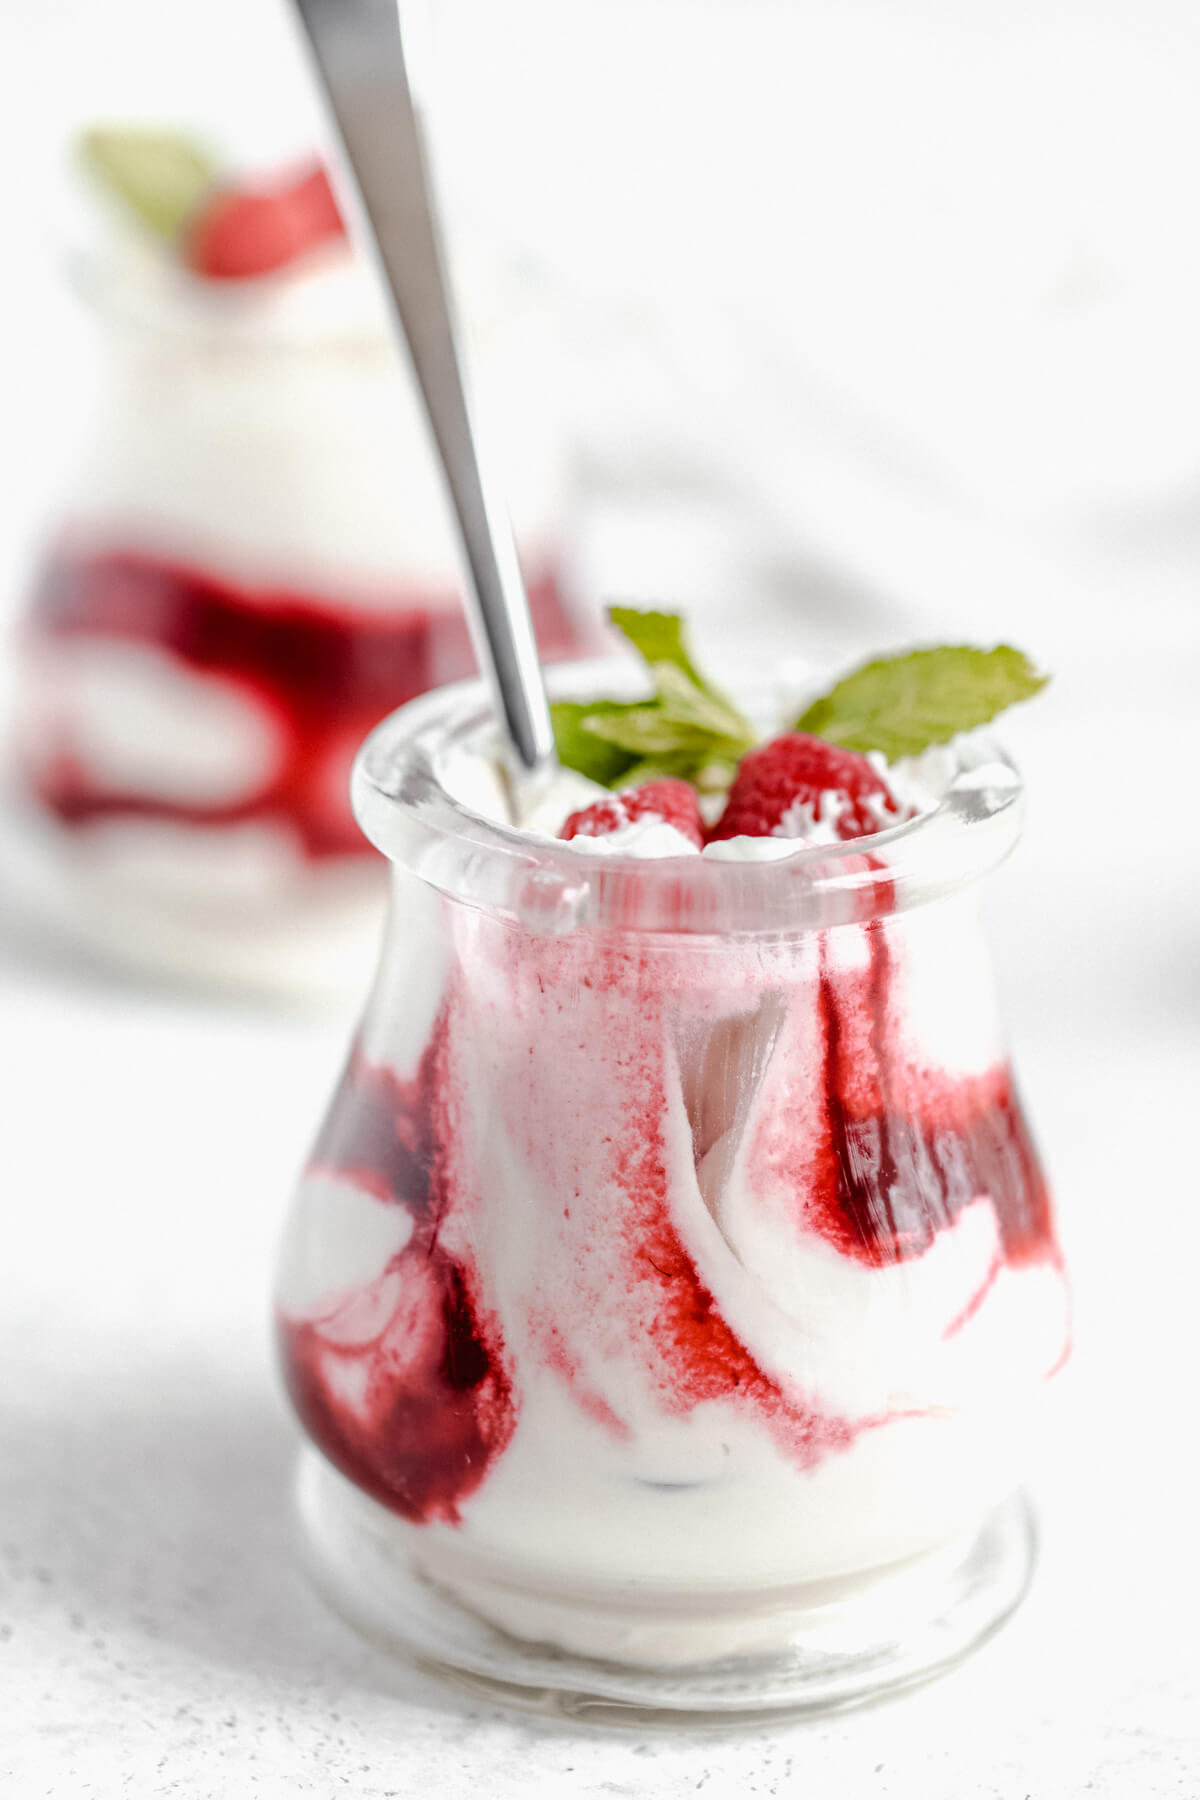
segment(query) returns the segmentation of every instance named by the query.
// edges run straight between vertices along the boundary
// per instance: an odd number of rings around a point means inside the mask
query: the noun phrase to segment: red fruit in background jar
[[[294,184],[292,192],[294,202],[307,217],[310,231],[323,237],[345,236],[345,226],[327,174],[323,167],[316,164],[307,175]]]
[[[650,819],[671,825],[699,849],[703,841],[703,824],[696,792],[688,782],[674,778],[661,778],[626,789],[569,816],[558,835],[566,841],[577,836],[605,836],[639,820]]]
[[[321,243],[344,235],[344,226],[325,170],[316,166],[301,177],[275,187],[238,188],[227,186],[211,191],[194,216],[185,235],[184,260],[194,272],[210,280],[247,279],[284,268]]]
[[[838,747],[807,733],[791,732],[748,752],[741,760],[722,817],[708,835],[709,842],[740,836],[808,837],[815,825],[826,824],[844,841],[875,833],[903,816],[895,797],[864,755]]]

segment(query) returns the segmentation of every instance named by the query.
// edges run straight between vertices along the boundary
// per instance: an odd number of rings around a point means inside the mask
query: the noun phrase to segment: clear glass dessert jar
[[[562,1706],[746,1711],[838,1704],[927,1674],[970,1647],[1018,1601],[1030,1571],[1031,1530],[1018,1490],[1039,1395],[1068,1352],[1068,1297],[1047,1192],[1003,1047],[977,905],[982,876],[1011,848],[1019,829],[1020,779],[1000,757],[957,777],[934,812],[866,840],[760,862],[600,857],[494,823],[464,803],[487,710],[474,685],[415,700],[374,732],[356,764],[355,805],[364,828],[393,864],[393,925],[361,1028],[289,1217],[278,1276],[278,1329],[287,1386],[309,1440],[299,1490],[312,1561],[333,1600],[368,1630],[461,1673]]]

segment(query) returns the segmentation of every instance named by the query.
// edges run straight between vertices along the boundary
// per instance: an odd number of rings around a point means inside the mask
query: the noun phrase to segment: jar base
[[[5,869],[0,899],[24,926],[121,974],[180,987],[320,1005],[351,1001],[367,990],[377,956],[386,900],[385,871],[373,856],[347,860],[345,867],[299,867],[295,881],[259,893],[199,896],[177,877],[174,892],[156,892],[144,877],[147,846],[166,858],[177,848],[185,868],[199,869],[208,854],[218,869],[226,859],[215,835],[182,827],[135,822],[114,848],[110,831],[97,843],[85,832],[62,828],[11,787],[0,791],[0,859]]]
[[[781,1647],[701,1661],[641,1666],[578,1655],[510,1635],[477,1615],[420,1571],[404,1547],[400,1521],[341,1477],[313,1449],[304,1449],[298,1475],[297,1498],[310,1571],[321,1594],[342,1617],[376,1645],[483,1697],[538,1713],[617,1724],[726,1724],[783,1714],[815,1714],[852,1706],[928,1679],[953,1665],[986,1639],[1014,1610],[1027,1591],[1037,1551],[1033,1516],[1024,1495],[1011,1496],[962,1540],[850,1583],[814,1587],[811,1605],[793,1595]]]

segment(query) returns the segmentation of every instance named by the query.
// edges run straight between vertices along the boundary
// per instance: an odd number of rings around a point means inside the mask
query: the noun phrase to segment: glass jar
[[[278,1332],[288,1390],[307,1435],[299,1498],[316,1574],[340,1607],[374,1635],[495,1689],[568,1710],[678,1709],[719,1714],[836,1705],[927,1674],[966,1651],[1017,1603],[1032,1567],[1031,1519],[1018,1493],[1039,1398],[1069,1351],[1068,1295],[1046,1187],[1005,1054],[978,911],[980,880],[1012,847],[1020,826],[1021,782],[1002,757],[958,775],[935,811],[869,839],[758,863],[600,856],[490,822],[457,797],[488,718],[474,684],[415,701],[375,731],[355,765],[355,804],[364,829],[392,863],[392,919],[373,995],[289,1218],[278,1279]]]
[[[76,928],[139,963],[285,986],[368,976],[385,889],[383,867],[355,825],[348,799],[351,758],[367,732],[398,704],[475,668],[463,613],[457,544],[425,422],[371,280],[345,249],[298,272],[239,283],[209,284],[160,257],[88,265],[80,279],[101,326],[102,398],[61,529],[46,556],[25,617],[18,762],[47,903]],[[477,329],[482,388],[496,422],[509,497],[544,655],[580,650],[590,640],[563,595],[567,468],[532,297],[490,267],[478,276],[488,308]]]

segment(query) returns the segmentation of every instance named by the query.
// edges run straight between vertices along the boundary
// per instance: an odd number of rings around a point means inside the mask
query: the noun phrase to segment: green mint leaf
[[[982,725],[1013,704],[1035,695],[1049,678],[1038,673],[1024,653],[1003,645],[987,651],[967,646],[942,646],[871,661],[849,674],[806,709],[794,727],[855,751],[880,751],[889,760],[915,753]]]
[[[701,762],[694,752],[681,754],[648,757],[633,764],[621,778],[621,786],[630,786],[665,777],[672,777],[687,780],[703,794],[724,793],[728,790],[738,759],[731,757],[725,759],[714,757]]]
[[[709,789],[728,784],[729,772],[756,737],[745,717],[695,668],[679,615],[620,607],[611,609],[609,617],[646,659],[655,683],[654,696],[628,702],[611,700],[562,704],[551,708],[560,762],[608,786],[628,785],[670,773]]]
[[[625,703],[601,700],[587,703],[563,702],[553,704],[550,709],[559,762],[605,786],[617,786],[636,759],[634,755],[584,728],[583,721],[588,716],[600,718],[607,714],[622,713],[627,710]]]
[[[653,665],[657,697],[662,713],[680,725],[694,727],[713,736],[737,740],[744,750],[753,744],[755,736],[748,722],[726,698],[706,684],[698,686],[674,664],[660,662]]]
[[[169,241],[178,235],[219,172],[217,166],[204,149],[182,134],[151,129],[94,127],[83,134],[78,148],[84,167],[97,182],[117,198],[154,234]]]
[[[651,780],[669,777],[687,779],[695,761],[690,752],[645,757],[633,763],[623,776],[621,785],[635,785]]]
[[[736,761],[747,747],[742,740],[729,738],[673,721],[659,708],[651,704],[641,708],[630,708],[622,716],[602,717],[586,717],[582,722],[586,731],[639,757],[684,757],[695,767],[710,759]]]
[[[620,631],[651,666],[666,663],[678,668],[694,686],[703,688],[705,684],[691,658],[686,642],[684,623],[681,616],[673,613],[616,606],[608,608],[608,620]]]
[[[580,723],[587,733],[639,756],[682,752],[695,747],[696,741],[704,736],[691,727],[682,727],[665,715],[655,701],[641,705],[624,707],[620,712],[603,714],[586,714]]]
[[[621,631],[651,667],[661,689],[664,670],[669,669],[685,679],[690,686],[723,708],[727,716],[737,722],[737,731],[753,738],[750,727],[728,698],[700,672],[693,659],[682,616],[674,613],[625,607],[609,607],[607,616],[614,627]]]

